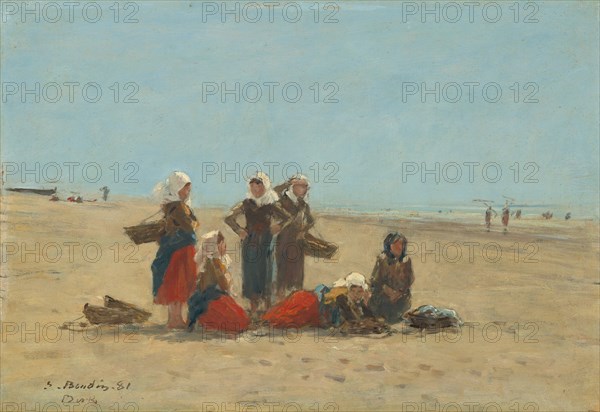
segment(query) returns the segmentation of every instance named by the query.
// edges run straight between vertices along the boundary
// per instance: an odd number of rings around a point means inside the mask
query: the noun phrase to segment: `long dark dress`
[[[297,204],[284,193],[281,197],[279,202],[282,208],[292,216],[289,224],[277,235],[276,250],[276,256],[277,272],[276,281],[278,289],[285,291],[302,289],[304,278],[304,252],[301,246],[297,240],[299,233],[308,231],[314,224],[314,220],[311,214],[309,205],[302,199],[298,199]]]
[[[400,321],[403,314],[411,307],[411,297],[410,288],[414,280],[411,258],[408,258],[406,262],[399,261],[397,258],[393,258],[382,252],[378,257],[373,270],[371,279],[372,295],[369,301],[369,306],[375,315],[384,317],[387,322],[392,323]],[[385,285],[396,291],[402,290],[406,293],[393,303],[383,290]]]
[[[280,219],[282,227],[289,221],[290,215],[277,203],[267,204],[259,207],[253,199],[247,199],[234,206],[224,221],[238,234],[245,229],[249,235],[242,241],[242,272],[243,276],[242,295],[247,299],[269,298],[271,293],[270,286],[273,269],[273,252],[271,248],[272,235],[270,229],[272,218]],[[246,228],[239,225],[236,220],[239,215],[244,215],[246,219]]]

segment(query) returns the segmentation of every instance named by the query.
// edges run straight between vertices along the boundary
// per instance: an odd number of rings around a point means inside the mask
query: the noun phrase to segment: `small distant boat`
[[[31,193],[48,196],[56,193],[57,188],[56,187],[53,189],[47,189],[25,188],[7,188],[6,190],[15,192],[26,193]]]

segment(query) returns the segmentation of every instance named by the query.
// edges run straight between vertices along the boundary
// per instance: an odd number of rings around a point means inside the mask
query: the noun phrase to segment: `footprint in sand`
[[[329,379],[335,380],[335,381],[343,383],[345,380],[346,379],[345,376],[341,375],[337,375],[327,374],[324,376]]]

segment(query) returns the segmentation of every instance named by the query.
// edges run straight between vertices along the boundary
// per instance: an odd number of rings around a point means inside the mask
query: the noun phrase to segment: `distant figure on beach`
[[[567,220],[571,219],[571,212],[568,212],[565,216],[565,220]]]
[[[67,200],[68,202],[83,203],[83,198],[81,196],[77,195],[73,196],[71,196],[67,198]]]
[[[549,211],[547,211],[541,215],[546,219],[547,220],[548,220],[552,219],[553,215],[553,213]]]
[[[188,328],[191,332],[197,323],[207,330],[219,330],[233,332],[240,332],[246,329],[250,323],[250,319],[242,307],[230,296],[233,280],[229,270],[232,260],[226,252],[226,242],[221,232],[215,230],[203,235],[200,249],[196,254],[195,259],[198,269],[198,280],[197,289],[188,301]]]
[[[507,200],[502,210],[502,223],[504,227],[504,231],[505,235],[508,230],[508,226],[510,214],[509,202]]]
[[[110,190],[107,186],[104,186],[99,190],[103,192],[102,195],[104,201],[107,201]]]
[[[255,315],[261,301],[264,302],[266,308],[270,307],[272,275],[274,271],[274,251],[272,245],[273,236],[288,224],[291,217],[281,206],[278,202],[278,197],[271,187],[271,182],[268,176],[263,172],[259,172],[248,182],[248,192],[245,199],[234,206],[224,220],[240,238],[242,242],[242,274],[243,278],[242,291],[243,296],[250,300],[251,315]],[[237,217],[245,215],[246,227],[242,227],[237,221]]]
[[[411,287],[414,281],[414,276],[411,259],[406,254],[407,240],[402,234],[394,232],[387,235],[383,243],[383,251],[377,258],[371,277],[372,294],[369,305],[375,315],[384,317],[388,323],[395,323],[401,320],[403,314],[411,307]]]
[[[187,325],[182,315],[182,307],[195,290],[197,277],[195,257],[195,246],[197,242],[195,230],[198,226],[198,222],[191,208],[190,194],[191,190],[191,179],[183,172],[175,171],[163,182],[158,183],[154,189],[155,195],[161,198],[161,209],[164,214],[165,224],[165,232],[159,241],[159,248],[152,264],[154,304],[168,305],[168,320],[167,327],[171,329],[184,329]]]
[[[515,218],[517,219],[521,219],[522,212],[521,209],[518,209],[515,214]]]
[[[491,206],[488,206],[485,213],[485,225],[487,229],[488,233],[489,232],[491,227],[492,214],[493,212],[495,218],[497,215],[497,213],[493,210]]]
[[[290,223],[278,233],[276,243],[276,260],[277,272],[276,277],[277,299],[282,300],[290,291],[302,289],[304,280],[304,252],[298,240],[304,237],[305,233],[314,226],[315,222],[306,199],[309,188],[309,181],[305,175],[295,175],[289,181],[286,188],[280,196],[279,204],[291,217]]]

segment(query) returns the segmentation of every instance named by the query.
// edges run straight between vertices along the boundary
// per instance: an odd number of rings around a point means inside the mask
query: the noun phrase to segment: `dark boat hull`
[[[52,189],[45,189],[23,188],[7,188],[6,190],[15,192],[26,193],[32,193],[42,195],[52,195],[56,193],[56,188]]]

